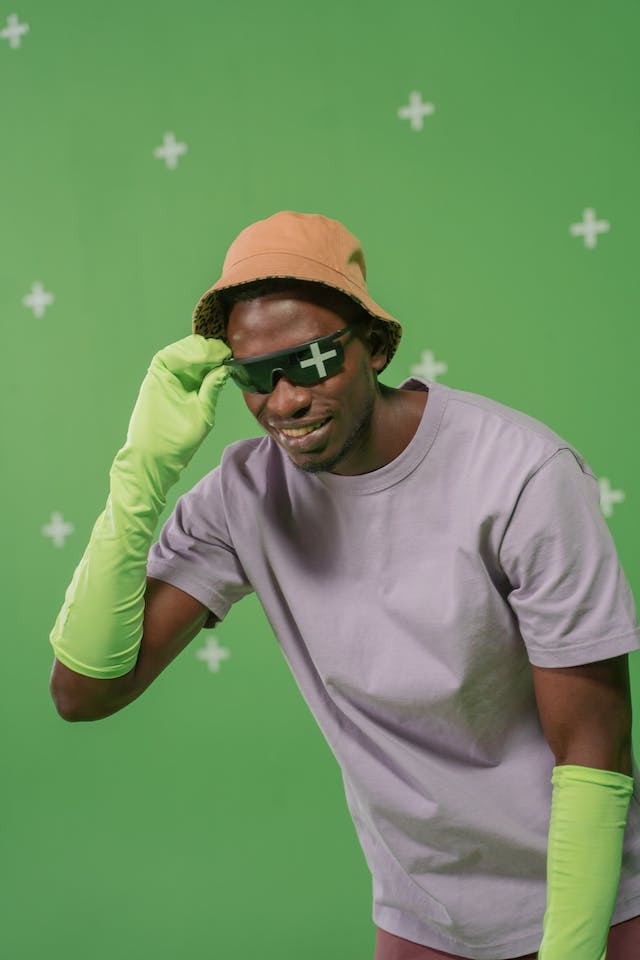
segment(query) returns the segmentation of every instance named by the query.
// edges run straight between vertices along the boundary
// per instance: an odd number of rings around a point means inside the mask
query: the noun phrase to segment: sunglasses
[[[245,360],[227,360],[223,363],[230,368],[230,376],[243,392],[269,394],[275,387],[274,377],[280,373],[293,385],[308,386],[316,384],[338,373],[342,369],[344,356],[343,346],[337,339],[354,328],[350,325],[325,337],[312,340],[288,349],[258,356]]]

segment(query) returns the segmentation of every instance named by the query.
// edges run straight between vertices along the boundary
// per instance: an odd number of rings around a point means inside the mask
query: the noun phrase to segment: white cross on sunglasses
[[[300,361],[300,367],[305,368],[315,365],[318,373],[321,377],[326,377],[327,373],[324,364],[324,360],[330,359],[337,356],[337,350],[331,350],[321,354],[319,348],[318,343],[314,342],[309,348],[312,355],[310,359]]]

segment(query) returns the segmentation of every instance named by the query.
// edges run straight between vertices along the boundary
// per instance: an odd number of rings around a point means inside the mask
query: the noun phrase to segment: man
[[[219,281],[203,295],[194,312],[193,336],[156,354],[141,390],[124,446],[112,466],[110,494],[50,637],[56,653],[51,690],[61,715],[74,721],[108,716],[138,696],[203,626],[215,626],[242,597],[256,591],[301,690],[342,769],[346,798],[373,881],[377,960],[465,957],[486,960],[539,956],[547,960],[631,960],[640,942],[640,807],[632,748],[628,653],[640,647],[634,602],[599,507],[598,481],[579,452],[542,423],[488,399],[413,376],[393,389],[377,381],[400,343],[401,326],[367,294],[364,254],[356,237],[334,219],[285,211],[247,227],[230,246]],[[233,378],[266,435],[227,446],[220,464],[180,499],[151,549],[151,534],[170,488],[215,421],[215,406],[226,375]]]

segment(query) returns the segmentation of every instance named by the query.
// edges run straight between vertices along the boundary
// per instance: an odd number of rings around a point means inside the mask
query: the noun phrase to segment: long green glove
[[[609,930],[616,903],[621,871],[624,833],[634,781],[632,777],[616,772],[574,765],[561,765],[554,768],[552,776],[553,792],[547,856],[547,902],[543,925],[543,938],[538,954],[538,960],[605,960]]]
[[[230,370],[222,362],[233,354],[223,341],[193,334],[156,352],[141,386],[130,421],[125,445],[118,451],[110,469],[110,491],[104,510],[95,522],[87,548],[73,576],[50,637],[56,658],[75,672],[96,678],[114,678],[128,673],[135,664],[142,639],[147,558],[157,521],[166,503],[166,495],[213,426],[218,398]]]

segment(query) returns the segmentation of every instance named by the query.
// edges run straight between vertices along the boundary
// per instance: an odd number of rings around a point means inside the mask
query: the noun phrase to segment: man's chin
[[[287,454],[293,465],[302,472],[307,473],[313,473],[330,472],[339,463],[339,459],[333,458],[327,460],[315,459],[311,457],[305,458],[298,460]]]

